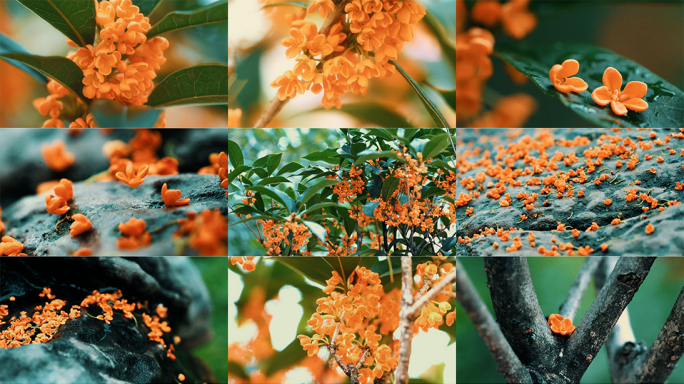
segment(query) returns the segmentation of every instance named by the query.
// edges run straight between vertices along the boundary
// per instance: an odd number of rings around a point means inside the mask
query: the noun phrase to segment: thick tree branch
[[[560,350],[558,344],[552,335],[546,319],[538,302],[526,258],[516,257],[493,257],[484,259],[485,269],[495,314],[503,334],[523,365],[537,369],[541,366],[550,366],[554,364]]]
[[[642,360],[640,360],[636,367],[637,382],[644,383],[664,383],[670,375],[684,352],[684,287],[683,287],[662,329]]]
[[[503,374],[507,382],[512,383],[533,383],[529,373],[512,350],[501,331],[471,282],[467,274],[460,263],[456,260],[456,291],[458,299],[476,328],[479,335],[485,343],[496,363],[498,372]]]
[[[280,100],[276,94],[263,111],[258,120],[255,124],[254,128],[261,128],[265,127],[290,99]],[[335,9],[331,11],[320,28],[318,33],[327,36],[327,35],[334,24],[340,17],[344,15],[344,9],[347,3],[352,0],[341,0],[339,4],[336,5]]]
[[[573,320],[584,294],[601,259],[594,257],[586,258],[576,276],[565,300],[561,306],[559,312],[559,314],[565,318],[569,318]]]
[[[606,341],[611,331],[626,307],[646,277],[656,257],[622,257],[617,263],[614,269],[605,282],[605,284],[569,339],[563,359],[564,366],[559,373],[574,382],[578,382],[601,347]]]
[[[410,318],[410,308],[413,303],[412,288],[413,290],[412,256],[401,256],[402,280],[402,292],[400,318],[400,323],[399,327],[401,331],[399,357],[398,365],[395,372],[395,384],[408,384],[408,368],[411,350],[411,343],[413,332],[413,322]]]

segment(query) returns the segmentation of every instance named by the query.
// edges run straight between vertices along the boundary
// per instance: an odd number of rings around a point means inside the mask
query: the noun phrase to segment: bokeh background
[[[628,306],[631,325],[637,341],[644,341],[648,347],[656,338],[667,318],[684,284],[684,258],[662,257],[656,259],[647,277]],[[496,363],[460,304],[457,304],[457,373],[458,383],[505,383],[503,376],[497,372]],[[546,315],[557,312],[585,258],[553,258],[531,257],[528,261],[534,285],[542,311]],[[490,312],[495,318],[482,258],[458,258]],[[583,377],[580,383],[611,383],[607,354],[603,346]],[[585,293],[573,322],[575,325],[579,323],[596,296],[593,280]],[[673,372],[668,383],[682,383],[684,376],[684,364],[680,363]]]
[[[211,63],[228,63],[228,27],[226,23],[216,23],[172,32],[162,35],[169,40],[170,46],[163,52],[167,61],[157,73],[156,83],[177,70],[195,65]],[[65,36],[45,21],[27,9],[16,0],[0,0],[0,32],[17,42],[34,55],[66,57],[67,52],[77,49],[67,45]],[[32,104],[33,99],[45,97],[49,94],[46,88],[29,75],[0,59],[0,127],[41,127],[46,118],[38,113]],[[211,128],[227,127],[227,106],[186,106],[165,108],[167,127],[188,128],[200,127]],[[150,16],[150,24],[154,26],[167,12],[192,10],[209,4],[218,0],[163,0]]]
[[[277,0],[229,0],[229,73],[236,75],[235,81],[229,89],[229,108],[243,110],[240,128],[253,126],[267,103],[276,95],[277,89],[270,86],[273,80],[288,70],[292,70],[296,61],[285,57],[286,48],[279,42],[289,36],[290,25],[285,18],[287,14],[298,11],[300,7],[284,6],[261,9],[264,5],[281,2]],[[412,89],[400,74],[396,73],[392,77],[371,80],[367,94],[362,96],[349,93],[342,98],[343,107],[350,104],[356,105],[347,114],[334,108],[326,111],[320,102],[323,93],[318,95],[308,92],[289,101],[267,127],[363,127],[372,126],[395,127],[432,127],[434,123]],[[412,78],[422,86],[450,124],[455,124],[454,104],[450,106],[440,95],[421,82],[426,81],[438,88],[453,91],[455,86],[455,56],[445,54],[435,34],[435,28],[443,30],[446,43],[453,55],[455,44],[455,0],[419,0],[428,9],[428,15],[414,27],[414,39],[406,44],[397,62]],[[307,16],[306,20],[321,25],[324,20],[318,14]]]
[[[193,257],[192,259],[199,270],[203,280],[208,289],[212,306],[211,320],[213,335],[212,339],[206,344],[193,350],[193,354],[202,359],[210,368],[221,384],[227,382],[227,365],[226,360],[228,352],[227,336],[228,298],[227,273],[227,259],[223,257],[219,258],[209,257]]]
[[[655,1],[645,0],[629,1],[613,0],[591,1],[563,1],[531,0],[529,8],[538,18],[538,26],[522,41],[535,42],[572,41],[596,45],[610,50],[643,66],[680,89],[684,91],[684,2],[677,0]],[[594,125],[577,115],[555,98],[546,95],[530,81],[521,86],[514,83],[506,73],[502,60],[493,55],[492,60],[494,75],[487,81],[484,94],[485,109],[489,109],[499,97],[521,92],[531,95],[537,102],[537,108],[524,126],[529,127],[593,127]],[[514,39],[500,31],[494,34],[496,41],[494,47],[495,52],[497,44],[514,43]],[[465,0],[469,12],[476,0]],[[475,25],[469,23],[465,30]]]

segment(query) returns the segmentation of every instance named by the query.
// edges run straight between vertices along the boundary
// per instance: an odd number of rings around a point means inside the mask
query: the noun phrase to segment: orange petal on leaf
[[[646,84],[642,82],[636,81],[631,81],[625,86],[624,91],[620,93],[621,99],[632,99],[636,98],[641,99],[646,95],[648,88]]]
[[[558,72],[557,76],[561,78],[567,78],[574,75],[578,73],[580,65],[579,64],[577,60],[571,59],[567,59],[569,60],[565,60],[562,64],[562,69]]]
[[[592,93],[592,97],[594,101],[598,104],[602,106],[604,106],[610,103],[612,99],[610,94],[610,90],[606,86],[602,86],[600,87],[595,89]]]
[[[612,102],[611,100],[611,108],[615,114],[621,116],[627,114],[628,111],[626,107],[621,103],[613,100]]]
[[[566,79],[566,84],[575,92],[579,93],[583,92],[587,90],[588,86],[586,82],[580,78],[576,77],[574,77]]]
[[[619,91],[622,86],[622,77],[620,73],[616,69],[612,67],[608,67],[605,71],[602,79],[604,86],[608,87],[609,91]]]
[[[648,106],[647,102],[640,98],[634,98],[626,101],[622,103],[627,109],[641,112],[647,110]]]

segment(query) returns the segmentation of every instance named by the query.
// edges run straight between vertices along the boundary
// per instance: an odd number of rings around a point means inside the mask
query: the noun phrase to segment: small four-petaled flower
[[[164,183],[161,192],[163,201],[166,207],[169,207],[186,205],[190,202],[189,198],[180,199],[181,194],[181,190],[167,190],[167,183]]]
[[[608,67],[605,71],[603,75],[602,81],[604,85],[595,89],[592,93],[592,97],[595,102],[602,106],[610,104],[613,112],[617,115],[621,116],[627,114],[628,110],[643,112],[648,109],[648,103],[642,99],[646,95],[648,87],[645,83],[637,81],[632,81],[627,84],[621,93],[622,83],[622,77],[619,71],[612,67]]]
[[[567,335],[573,332],[575,328],[572,324],[572,320],[568,318],[564,318],[558,314],[551,314],[548,319],[548,323],[551,329],[554,333],[558,333],[562,335]]]
[[[71,217],[76,221],[70,225],[70,235],[75,236],[79,235],[92,229],[92,223],[82,214],[75,214]]]
[[[549,73],[549,77],[554,87],[559,91],[563,93],[575,92],[580,93],[586,91],[588,87],[587,83],[579,77],[569,77],[578,73],[579,69],[579,64],[577,60],[569,59],[560,64],[555,64],[551,69]]]
[[[147,165],[140,166],[136,172],[133,171],[133,162],[128,162],[126,169],[126,173],[121,172],[117,172],[115,176],[121,181],[129,186],[129,187],[134,188],[144,183],[144,178],[147,174],[149,170],[149,166]]]

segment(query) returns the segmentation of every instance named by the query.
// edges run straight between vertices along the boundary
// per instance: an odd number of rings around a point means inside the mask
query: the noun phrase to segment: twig
[[[418,299],[414,301],[410,308],[409,314],[409,318],[413,321],[418,315],[422,308],[426,305],[443,291],[447,286],[452,284],[456,279],[456,271],[455,271],[445,276],[433,289],[428,291]]]
[[[557,354],[559,349],[539,304],[530,274],[527,258],[515,257],[503,257],[501,258],[485,258],[484,263],[494,311],[502,332],[513,350],[525,366],[537,366]]]
[[[255,124],[254,128],[264,128],[270,121],[282,108],[289,100],[289,97],[284,100],[280,100],[276,94],[263,111],[258,120]],[[334,23],[344,14],[344,9],[346,5],[350,0],[342,0],[328,16],[317,33],[327,36]]]
[[[652,382],[664,383],[670,375],[684,352],[684,334],[682,331],[684,328],[684,287],[683,287],[663,327],[643,359],[639,363],[636,368],[637,376],[637,382],[643,383]]]
[[[410,320],[410,308],[413,303],[412,289],[413,285],[412,278],[412,256],[405,256],[401,258],[402,276],[402,292],[400,318],[400,345],[398,365],[395,372],[395,384],[408,384],[408,368],[411,350],[411,342],[413,331],[413,321]]]
[[[475,326],[480,337],[485,343],[493,357],[497,365],[497,371],[503,374],[507,382],[512,383],[533,383],[529,373],[520,361],[505,338],[498,325],[495,321],[474,287],[467,274],[458,260],[456,262],[456,283],[458,300],[466,311],[467,315]]]
[[[602,260],[599,258],[592,257],[586,259],[582,265],[576,276],[565,300],[561,306],[559,312],[559,314],[565,318],[573,319],[578,309],[583,296],[599,263]]]
[[[441,292],[441,294],[449,296],[453,298],[456,298],[456,293],[452,291],[449,291],[445,290]]]
[[[601,347],[607,340],[610,332],[624,310],[648,274],[656,257],[623,257],[618,260],[616,265],[597,297],[585,314],[567,344],[564,361],[565,367],[561,370],[572,382],[578,382]]]

